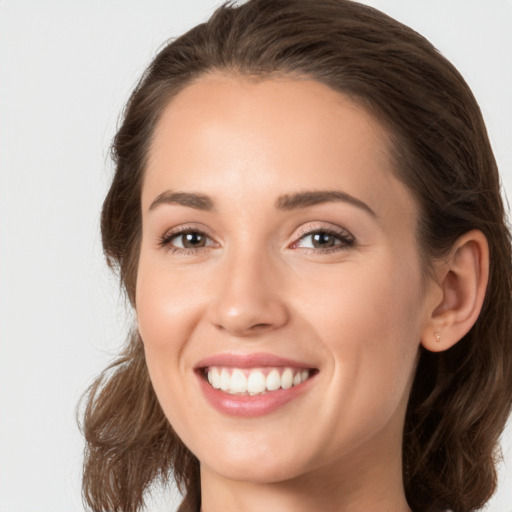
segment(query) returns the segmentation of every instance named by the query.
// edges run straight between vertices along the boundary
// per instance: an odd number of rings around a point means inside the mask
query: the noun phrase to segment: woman
[[[376,10],[345,0],[252,0],[239,7],[224,5],[208,21],[166,46],[154,60],[131,97],[113,146],[117,169],[102,212],[103,244],[110,264],[118,269],[138,322],[124,353],[90,388],[84,422],[87,445],[83,493],[91,510],[140,511],[145,490],[155,480],[173,475],[186,496],[179,510],[410,511],[475,510],[487,501],[496,486],[494,459],[497,441],[510,411],[512,382],[510,241],[499,191],[499,177],[478,105],[458,72],[421,36]]]

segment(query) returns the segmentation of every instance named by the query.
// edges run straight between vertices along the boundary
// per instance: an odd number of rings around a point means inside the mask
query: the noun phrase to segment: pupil
[[[197,233],[187,233],[184,237],[184,247],[194,247],[203,246],[204,244],[204,238],[201,234]]]
[[[317,233],[313,235],[313,239],[314,245],[316,245],[324,247],[328,246],[329,247],[333,246],[334,239],[330,234],[324,233]]]

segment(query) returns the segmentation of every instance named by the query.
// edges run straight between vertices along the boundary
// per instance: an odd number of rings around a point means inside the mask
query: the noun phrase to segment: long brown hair
[[[422,350],[408,407],[403,438],[403,478],[408,503],[417,512],[434,512],[449,508],[456,512],[467,512],[481,507],[495,491],[497,442],[509,414],[512,400],[511,292],[512,288],[511,249],[500,191],[499,176],[480,110],[467,84],[453,66],[422,36],[375,9],[347,0],[251,0],[241,6],[223,5],[205,22],[168,44],[154,59],[131,96],[112,148],[116,171],[102,210],[102,240],[108,263],[118,271],[130,301],[134,305],[141,226],[140,194],[148,149],[158,116],[176,93],[210,71],[265,77],[281,74],[311,78],[347,95],[364,106],[386,126],[392,137],[396,175],[414,195],[421,211],[418,232],[419,245],[428,275],[428,263],[448,250],[459,236],[472,229],[482,230],[490,245],[490,279],[482,311],[472,330],[450,350],[435,354]],[[83,482],[84,499],[92,511],[140,511],[146,490],[155,480],[174,478],[186,496],[179,510],[196,511],[200,505],[199,463],[177,437],[160,408],[148,376],[141,341],[134,330],[124,352],[94,383],[87,394],[82,428],[87,442]]]

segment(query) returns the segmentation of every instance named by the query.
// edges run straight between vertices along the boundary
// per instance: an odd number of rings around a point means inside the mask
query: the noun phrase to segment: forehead
[[[212,196],[221,195],[229,182],[231,191],[251,190],[256,198],[259,183],[264,197],[273,192],[277,195],[290,192],[290,188],[298,190],[311,189],[342,189],[383,210],[396,200],[388,195],[398,195],[405,201],[402,206],[414,211],[414,204],[406,189],[394,176],[386,130],[375,118],[350,98],[314,80],[285,77],[257,80],[236,76],[213,74],[201,78],[177,94],[165,108],[155,130],[149,153],[143,192],[143,204],[147,206],[154,197],[166,189],[188,189],[192,187]]]
[[[309,79],[294,79],[290,77],[278,77],[270,79],[256,79],[218,74],[212,74],[199,79],[178,93],[165,108],[156,127],[149,155],[149,169],[153,160],[170,156],[179,157],[175,152],[188,148],[212,150],[218,153],[227,145],[232,152],[241,149],[244,153],[261,154],[261,149],[265,148],[267,153],[274,149],[294,149],[289,155],[311,154],[311,147],[305,147],[303,143],[325,151],[326,156],[331,153],[338,153],[335,148],[343,143],[354,145],[354,150],[363,149],[358,156],[379,156],[384,164],[388,158],[386,131],[376,120],[354,101],[323,84]]]

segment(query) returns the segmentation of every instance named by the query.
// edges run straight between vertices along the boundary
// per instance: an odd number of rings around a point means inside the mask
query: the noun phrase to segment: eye
[[[181,228],[183,229],[173,230],[165,234],[160,241],[159,245],[163,246],[174,252],[183,252],[187,253],[216,245],[214,241],[207,235],[203,232],[196,229],[186,228]]]
[[[331,252],[339,250],[344,250],[354,245],[355,241],[353,236],[345,230],[339,229],[322,228],[302,232],[298,241],[293,244],[293,248],[303,248],[317,252],[318,251],[325,253]]]

